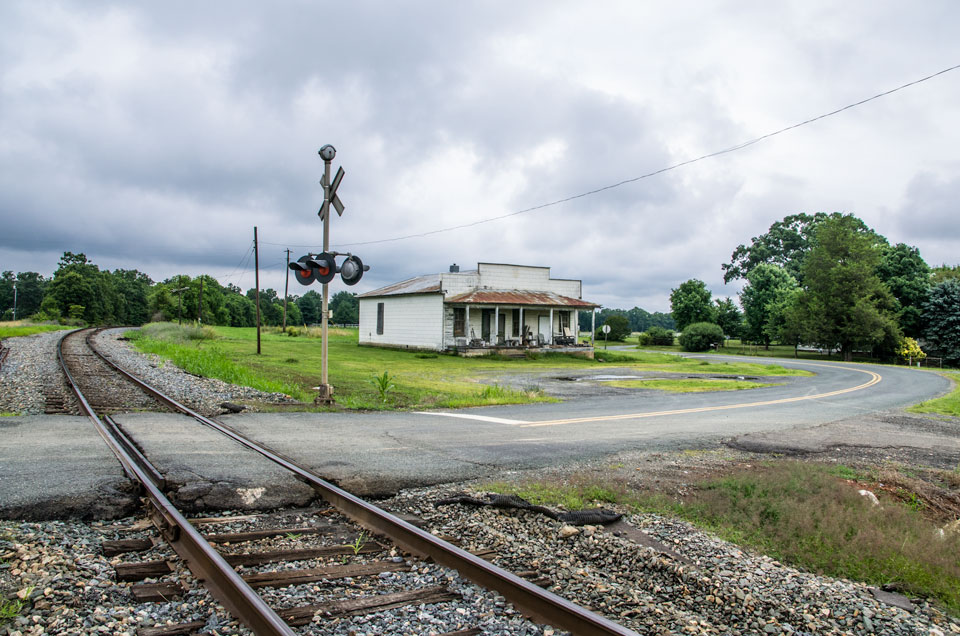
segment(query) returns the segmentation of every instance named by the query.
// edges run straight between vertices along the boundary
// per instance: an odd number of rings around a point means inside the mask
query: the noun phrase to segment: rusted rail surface
[[[10,350],[8,347],[4,347],[2,341],[0,341],[0,369],[2,369],[4,363]]]
[[[158,529],[196,577],[201,580],[219,602],[258,635],[273,636],[293,636],[294,632],[257,594],[201,535],[164,495],[155,480],[159,472],[154,468],[151,473],[140,466],[140,460],[128,451],[127,444],[113,436],[114,429],[103,422],[94,411],[79,388],[63,357],[62,345],[65,338],[84,332],[74,332],[61,339],[58,345],[58,357],[63,371],[83,410],[120,462],[126,474],[142,488],[151,506],[151,518]]]
[[[246,447],[255,451],[296,475],[298,479],[310,485],[327,501],[356,522],[374,532],[381,534],[408,551],[456,570],[475,583],[498,592],[531,618],[577,634],[602,636],[619,635],[636,635],[636,632],[594,613],[467,552],[331,484],[309,469],[282,455],[250,439],[219,421],[204,416],[183,405],[114,364],[94,349],[96,353],[117,371],[167,405],[224,434]]]

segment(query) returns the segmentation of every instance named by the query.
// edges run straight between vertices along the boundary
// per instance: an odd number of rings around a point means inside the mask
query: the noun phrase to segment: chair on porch
[[[556,344],[565,345],[576,345],[576,339],[569,327],[562,327],[562,333],[555,336],[554,341]]]
[[[476,337],[475,330],[471,326],[470,331],[471,336],[469,345],[473,348],[482,348],[487,346],[487,343],[483,340]]]

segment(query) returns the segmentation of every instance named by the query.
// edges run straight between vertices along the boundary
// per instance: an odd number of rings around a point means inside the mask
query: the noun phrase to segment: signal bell
[[[354,285],[360,281],[364,272],[369,270],[369,266],[363,264],[360,258],[354,255],[350,255],[344,260],[340,267],[341,279],[347,285]]]

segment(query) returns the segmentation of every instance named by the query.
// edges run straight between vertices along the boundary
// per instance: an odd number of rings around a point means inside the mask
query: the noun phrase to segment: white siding
[[[477,266],[480,274],[479,286],[483,288],[503,290],[511,289],[522,290],[535,290],[550,291],[549,284],[549,267],[537,267],[481,263]]]
[[[360,344],[364,344],[441,350],[443,346],[443,298],[441,294],[411,295],[364,298],[360,299],[359,338]],[[378,303],[384,303],[384,313],[383,334],[377,334],[377,323]]]
[[[445,296],[448,297],[454,296],[471,291],[479,285],[479,278],[476,271],[469,271],[467,272],[459,272],[441,273],[441,286]]]
[[[546,291],[573,298],[581,298],[581,280],[550,279],[550,267],[542,267],[496,264],[480,263],[478,267],[479,275],[479,282],[477,286],[488,289],[509,290]]]

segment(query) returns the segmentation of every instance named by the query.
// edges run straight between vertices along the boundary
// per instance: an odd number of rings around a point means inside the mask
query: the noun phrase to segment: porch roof
[[[582,300],[563,296],[552,292],[517,290],[493,290],[478,289],[447,298],[443,302],[450,303],[512,305],[532,305],[586,309],[598,307],[599,305]]]

